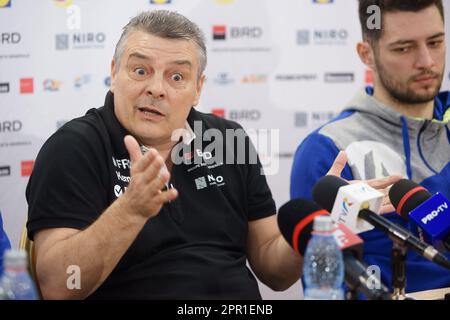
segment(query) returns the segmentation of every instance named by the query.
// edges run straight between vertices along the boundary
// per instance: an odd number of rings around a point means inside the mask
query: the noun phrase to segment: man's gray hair
[[[123,53],[124,48],[123,46],[125,41],[132,32],[138,31],[142,31],[158,37],[169,39],[183,39],[194,42],[197,46],[199,50],[199,67],[198,78],[202,75],[206,67],[207,57],[204,34],[198,26],[184,16],[178,13],[166,10],[156,10],[143,12],[132,18],[124,28],[121,36],[116,46],[114,56],[117,65],[120,66],[120,59]]]

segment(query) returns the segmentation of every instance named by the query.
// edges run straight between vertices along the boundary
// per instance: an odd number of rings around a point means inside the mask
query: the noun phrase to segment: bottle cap
[[[324,214],[323,216],[319,216],[314,219],[314,231],[319,232],[328,232],[332,231],[333,227],[333,221],[330,216],[325,216]]]
[[[4,256],[4,262],[5,268],[22,268],[27,266],[27,255],[26,251],[22,250],[18,250],[10,249],[11,250],[6,250]]]

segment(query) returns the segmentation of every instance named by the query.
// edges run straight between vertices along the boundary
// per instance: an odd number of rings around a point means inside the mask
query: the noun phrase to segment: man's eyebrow
[[[428,40],[434,39],[436,38],[445,37],[445,32],[440,32],[428,38]]]
[[[129,58],[134,58],[132,57],[140,59],[151,60],[150,57],[147,56],[138,52],[134,52],[129,55]]]
[[[129,55],[129,59],[132,58],[136,58],[146,60],[153,60],[150,57],[138,52],[134,52]],[[176,60],[169,63],[172,64],[182,66],[184,65],[190,68],[192,68],[192,62],[188,60]]]
[[[417,42],[414,40],[399,40],[394,42],[388,45],[391,47],[393,46],[400,45],[411,44]],[[427,38],[427,40],[431,40],[437,38],[444,37],[445,35],[445,33],[444,32],[440,32],[438,33],[433,35]]]
[[[190,69],[192,66],[192,65],[191,61],[187,60],[176,60],[172,62],[170,63],[172,64],[179,65],[183,66],[182,65],[188,66]]]

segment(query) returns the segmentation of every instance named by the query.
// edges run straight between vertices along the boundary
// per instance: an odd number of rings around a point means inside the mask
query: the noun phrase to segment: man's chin
[[[421,104],[428,103],[434,100],[435,96],[436,95],[410,95],[405,99],[407,101],[403,101],[409,104]]]
[[[409,99],[410,103],[413,103],[419,104],[422,103],[426,103],[434,100],[437,95],[439,94],[439,90],[440,88],[436,86],[430,86],[428,87],[424,87],[420,89],[413,90],[411,89],[406,95],[408,101]]]
[[[140,142],[146,145],[146,146],[150,146],[155,144],[159,144],[168,143],[170,139],[170,134],[168,135],[165,131],[161,130],[157,130],[160,128],[144,128],[146,129],[139,128],[136,132],[139,138]]]

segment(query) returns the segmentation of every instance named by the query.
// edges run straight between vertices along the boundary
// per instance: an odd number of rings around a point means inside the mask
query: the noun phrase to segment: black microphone
[[[432,194],[422,186],[410,180],[402,179],[393,185],[389,192],[390,199],[396,210],[405,220],[410,221],[418,228],[427,242],[437,247],[443,246],[450,252],[450,215],[449,202],[441,193]]]
[[[344,180],[335,176],[323,176],[316,184],[313,189],[313,197],[316,202],[324,206],[324,208],[334,213],[339,211],[339,217],[338,221],[342,221],[346,224],[358,225],[358,223],[350,220],[355,218],[364,220],[385,233],[394,241],[412,249],[425,258],[442,266],[450,269],[450,261],[432,246],[425,243],[415,236],[408,230],[396,224],[368,209],[368,204],[363,202],[357,202],[359,212],[357,216],[347,215],[345,210],[341,211],[342,205],[336,201],[340,196],[341,188],[350,185]],[[355,186],[361,185],[363,192],[370,192],[374,189],[363,183],[359,183]]]
[[[364,263],[360,261],[363,254],[363,242],[361,238],[353,233],[343,224],[336,224],[333,234],[339,247],[343,253],[343,257],[345,266],[345,281],[350,289],[363,293],[368,299],[377,300],[391,300],[391,295],[388,289],[380,280],[369,273],[369,267]],[[329,212],[319,207],[318,205],[307,200],[299,199],[295,199],[288,202],[281,207],[277,216],[279,228],[283,236],[286,240],[294,249],[299,254],[303,256],[305,252],[307,244],[312,235],[314,218],[323,215],[329,215]]]

